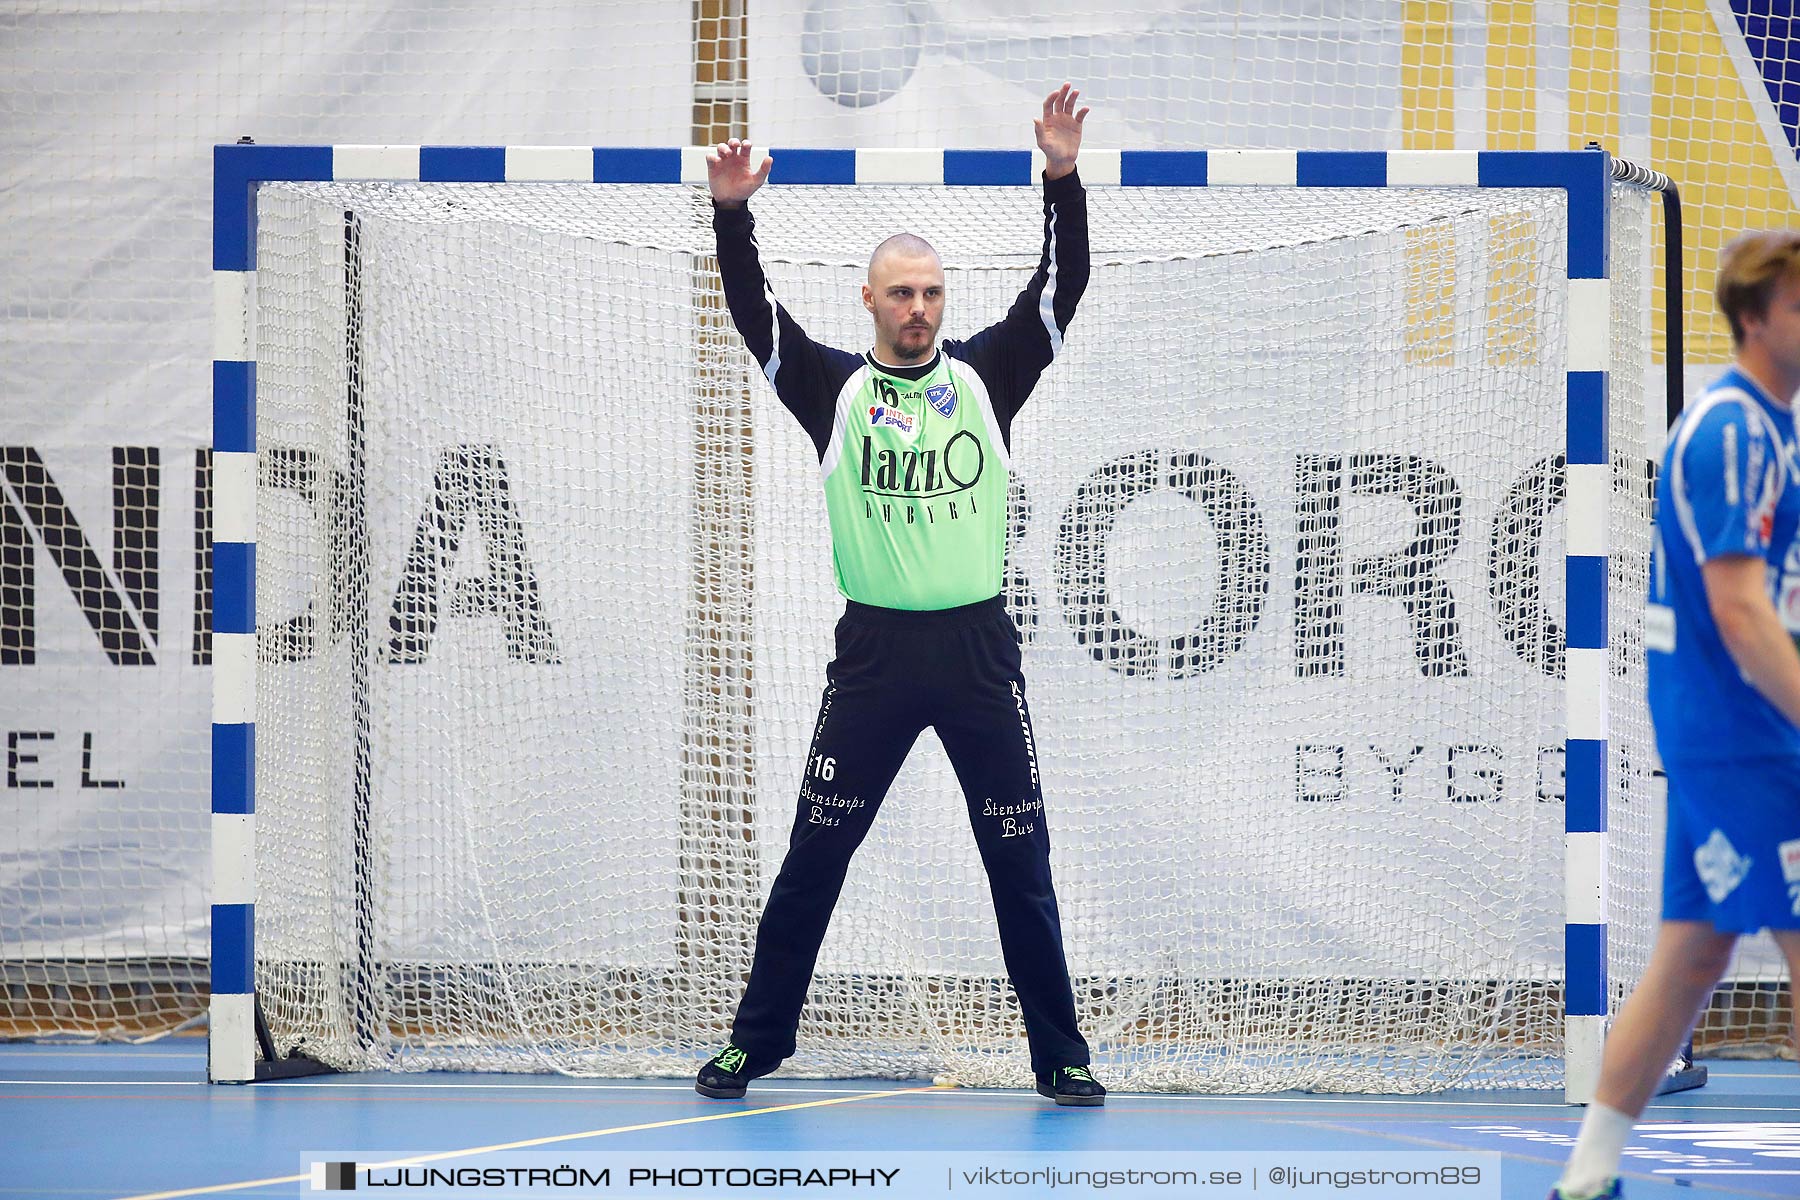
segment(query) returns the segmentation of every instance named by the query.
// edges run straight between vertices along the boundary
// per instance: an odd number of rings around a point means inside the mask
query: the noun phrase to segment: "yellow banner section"
[[[1619,117],[1620,103],[1618,12],[1616,0],[1569,0],[1570,64],[1568,90],[1570,148],[1580,148],[1592,141],[1616,150],[1620,139]]]
[[[1451,367],[1455,360],[1455,297],[1457,281],[1457,260],[1455,235],[1446,223],[1406,230],[1405,237],[1407,326],[1404,338],[1409,365]]]
[[[1538,150],[1537,136],[1537,104],[1536,21],[1534,0],[1489,0],[1486,61],[1486,119],[1487,147],[1500,150]]]
[[[1621,16],[1617,0],[1568,0],[1568,147],[1577,149],[1593,141],[1619,152],[1624,93],[1649,91],[1651,165],[1675,179],[1683,199],[1688,361],[1693,364],[1724,363],[1731,355],[1728,329],[1715,312],[1711,292],[1720,248],[1742,230],[1800,227],[1800,209],[1783,168],[1776,155],[1793,153],[1774,131],[1778,120],[1726,0],[1655,0],[1649,7],[1649,75],[1621,69]],[[1485,145],[1492,149],[1538,149],[1540,69],[1537,0],[1488,0],[1483,27],[1456,23],[1452,0],[1405,0],[1403,8],[1401,145],[1408,150],[1455,149],[1456,49],[1485,35],[1485,53],[1478,60],[1464,56],[1465,69],[1483,70],[1485,103]],[[1443,334],[1435,304],[1421,291],[1408,338],[1415,354]],[[1413,248],[1421,278],[1432,277],[1431,263],[1445,248],[1421,242]],[[1653,306],[1654,356],[1664,355],[1663,304]],[[1661,288],[1662,225],[1655,229],[1655,279]]]
[[[1402,146],[1408,150],[1446,150],[1455,149],[1455,98],[1454,31],[1451,0],[1405,0],[1402,57]],[[1405,343],[1409,362],[1416,366],[1452,363],[1454,346],[1454,294],[1456,261],[1454,239],[1448,230],[1409,230],[1405,240],[1407,279]]]
[[[1405,0],[1401,79],[1403,148],[1410,150],[1447,150],[1455,148],[1455,89],[1452,0]]]
[[[1729,330],[1710,299],[1720,248],[1745,229],[1794,228],[1800,216],[1758,114],[1772,104],[1764,90],[1752,97],[1731,58],[1706,0],[1658,0],[1653,6],[1651,47],[1654,79],[1651,111],[1654,166],[1669,175],[1680,187],[1684,212],[1684,255],[1689,284],[1686,360],[1691,364],[1722,363],[1730,358]],[[1662,330],[1659,307],[1656,329],[1660,354]],[[1662,236],[1658,223],[1656,251],[1660,263]],[[1732,37],[1742,40],[1733,25]]]

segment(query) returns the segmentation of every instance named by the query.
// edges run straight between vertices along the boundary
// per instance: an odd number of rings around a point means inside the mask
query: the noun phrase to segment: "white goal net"
[[[1008,600],[1023,636],[1065,937],[1081,1023],[1111,1084],[1137,1089],[1401,1091],[1560,1082],[1563,1027],[1563,491],[1567,208],[1561,191],[1475,189],[1090,188],[1093,277],[1062,352],[1017,420]],[[705,192],[677,186],[283,184],[261,188],[258,237],[257,988],[277,1041],[342,1067],[686,1075],[727,1036],[761,905],[785,845],[838,610],[816,456],[731,330],[718,293]],[[966,1083],[1023,1084],[1030,1069],[963,800],[939,746],[922,737],[850,871],[787,1071],[813,1075],[951,1075]],[[998,320],[1037,263],[1042,211],[1034,188],[770,188],[752,202],[773,290],[817,340],[855,350],[870,340],[858,293],[870,247],[903,228],[932,240],[945,260],[951,338]],[[1611,982],[1616,1002],[1641,970],[1650,922],[1651,766],[1637,633],[1650,513],[1644,425],[1649,201],[1617,187],[1612,231]]]

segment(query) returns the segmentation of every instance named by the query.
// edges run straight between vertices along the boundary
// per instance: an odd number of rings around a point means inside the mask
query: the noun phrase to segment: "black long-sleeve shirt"
[[[1060,347],[1090,276],[1086,196],[1076,171],[1044,182],[1044,243],[1038,267],[1003,319],[964,341],[943,340],[940,351],[969,365],[986,383],[1003,437],[1010,443],[1010,424]],[[872,356],[847,352],[815,343],[769,289],[756,245],[754,220],[747,205],[734,208],[715,207],[713,219],[721,279],[732,319],[783,403],[809,433],[822,460],[831,434],[835,402],[844,383],[864,364],[902,378],[920,378],[931,372],[937,360],[907,368],[876,364]]]

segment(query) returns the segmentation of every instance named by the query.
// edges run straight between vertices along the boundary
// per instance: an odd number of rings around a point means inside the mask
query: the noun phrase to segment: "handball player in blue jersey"
[[[1671,432],[1657,481],[1655,531],[1645,628],[1650,711],[1669,789],[1661,924],[1647,970],[1609,1032],[1598,1091],[1552,1200],[1620,1196],[1617,1172],[1627,1138],[1725,971],[1738,936],[1768,928],[1793,970],[1800,961],[1800,653],[1792,636],[1800,630],[1800,470],[1792,405],[1800,386],[1800,232],[1745,234],[1724,250],[1714,294],[1734,337],[1735,363],[1679,420]]]

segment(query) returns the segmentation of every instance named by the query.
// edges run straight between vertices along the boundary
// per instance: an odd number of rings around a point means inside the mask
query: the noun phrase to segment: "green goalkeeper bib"
[[[821,465],[829,515],[837,586],[844,596],[868,605],[909,610],[943,609],[990,599],[1001,591],[1009,460],[984,384],[968,365],[941,352],[932,371],[914,381],[865,363],[840,390],[832,437]]]

